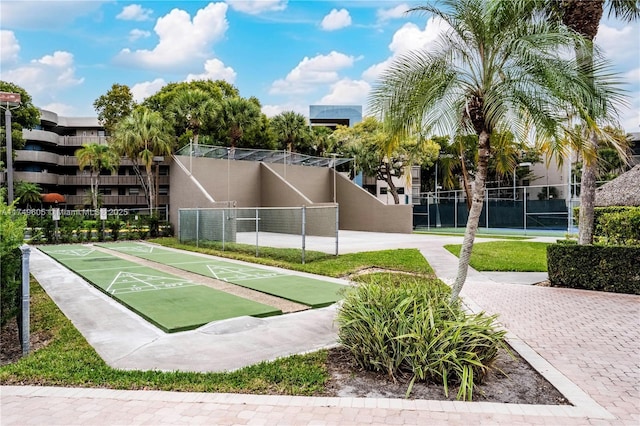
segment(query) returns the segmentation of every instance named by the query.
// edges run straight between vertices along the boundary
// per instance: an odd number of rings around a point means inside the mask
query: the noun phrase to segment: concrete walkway
[[[527,285],[544,280],[544,274],[484,274],[471,270],[462,294],[468,307],[500,314],[500,321],[509,332],[510,344],[572,402],[573,406],[542,406],[493,403],[350,398],[318,398],[256,395],[239,395],[42,387],[1,387],[0,425],[47,424],[222,424],[289,424],[293,425],[410,424],[529,424],[580,425],[587,424],[640,425],[640,298],[636,296],[543,287]],[[335,343],[334,308],[310,311],[315,317],[306,322],[302,312],[288,315],[285,323],[279,318],[232,320],[209,325],[197,330],[167,337],[87,285],[70,281],[76,278],[41,254],[33,253],[34,274],[56,302],[109,364],[120,368],[173,369],[175,365],[188,365],[190,370],[213,371],[232,369],[264,359],[271,359],[291,353],[312,350]],[[461,242],[461,238],[424,235],[345,233],[341,232],[341,252],[407,247],[419,248],[441,278],[450,283],[455,276],[457,259],[441,247],[445,244]],[[108,310],[104,312],[109,321],[104,327],[96,321],[96,305]],[[229,346],[234,356],[211,356],[209,350]],[[178,349],[186,344],[195,351],[195,360],[185,359]],[[283,340],[268,349],[260,339],[265,334],[269,342]],[[247,347],[233,347],[240,338]]]

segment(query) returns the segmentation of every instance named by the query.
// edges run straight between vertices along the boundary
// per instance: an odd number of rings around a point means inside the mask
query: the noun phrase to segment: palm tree
[[[285,111],[271,118],[271,126],[278,140],[281,145],[281,149],[287,149],[288,151],[292,151],[302,146],[302,142],[303,142],[309,139],[309,125],[306,118],[301,114],[291,111]]]
[[[148,205],[152,215],[157,194],[152,171],[154,163],[154,157],[159,156],[170,155],[175,141],[170,127],[160,113],[151,111],[145,107],[139,107],[130,115],[118,123],[115,133],[111,141],[116,151],[127,157],[134,163],[134,167],[147,197]],[[144,167],[146,175],[144,179],[139,170],[139,165]]]
[[[19,181],[15,183],[15,195],[18,200],[20,204],[25,204],[29,208],[31,203],[35,203],[41,201],[41,187],[36,183],[24,181]]]
[[[216,105],[211,96],[201,89],[193,88],[178,93],[169,106],[170,113],[173,115],[178,128],[183,128],[193,133],[193,143],[197,146],[200,133],[202,129],[211,121],[215,114]]]
[[[584,75],[578,71],[575,60],[562,57],[558,52],[562,48],[570,48],[581,40],[561,27],[554,26],[530,12],[524,3],[502,0],[445,0],[441,9],[430,4],[411,9],[412,12],[431,13],[449,26],[432,49],[409,52],[393,62],[372,91],[371,109],[382,117],[393,134],[419,133],[454,134],[477,134],[477,167],[474,181],[472,201],[451,298],[457,298],[465,282],[474,241],[483,204],[485,185],[494,134],[510,132],[519,140],[526,140],[531,134],[538,138],[554,138],[561,132],[562,112],[596,100],[601,101],[609,88],[596,79],[591,86]]]
[[[118,168],[120,157],[113,149],[107,145],[103,145],[94,143],[82,145],[84,146],[76,150],[75,155],[77,157],[80,170],[84,170],[88,166],[90,173],[90,190],[92,206],[94,209],[98,208],[98,191],[100,179],[100,174],[102,170],[114,171]]]
[[[235,148],[243,138],[244,130],[250,127],[260,124],[261,112],[259,107],[255,102],[239,97],[224,99],[218,110],[218,122],[221,127],[227,130],[230,141],[231,147]]]
[[[582,65],[588,70],[593,69],[594,46],[593,41],[597,34],[606,3],[608,10],[608,15],[629,22],[640,18],[640,3],[636,0],[592,0],[588,1],[580,0],[548,0],[539,2],[538,7],[548,12],[552,20],[559,21],[588,40],[588,43],[580,43],[575,46],[576,56]],[[594,205],[596,188],[598,139],[605,139],[625,158],[625,144],[618,144],[615,138],[609,138],[603,128],[600,128],[595,120],[601,118],[595,111],[589,109],[587,119],[582,121],[589,124],[586,138],[580,133],[569,135],[570,144],[576,147],[582,153],[584,160],[582,171],[581,182],[578,244],[589,244],[593,243],[594,219]]]

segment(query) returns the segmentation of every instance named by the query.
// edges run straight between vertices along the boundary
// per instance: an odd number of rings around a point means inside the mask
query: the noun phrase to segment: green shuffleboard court
[[[193,329],[213,321],[248,315],[248,316],[261,317],[283,314],[279,309],[216,290],[189,280],[128,261],[106,253],[101,252],[90,246],[76,245],[39,246],[39,249],[87,280],[99,289],[166,332],[175,332]]]
[[[316,308],[330,305],[342,299],[342,291],[346,286],[336,283],[287,273],[283,273],[257,267],[221,260],[211,257],[206,257],[183,251],[172,250],[149,244],[133,242],[123,242],[121,243],[101,243],[100,246],[184,270],[220,280]]]

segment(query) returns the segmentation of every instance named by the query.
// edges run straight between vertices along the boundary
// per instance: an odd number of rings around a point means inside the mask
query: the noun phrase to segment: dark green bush
[[[632,294],[640,294],[640,247],[584,245],[563,245],[557,244],[548,246],[547,251],[547,258],[549,279],[552,286],[574,288]]]
[[[640,207],[608,207],[604,208],[595,208],[595,230],[594,234],[597,242],[605,244],[618,245],[640,245]]]
[[[21,251],[18,247],[5,253],[1,257],[2,266],[0,269],[0,326],[4,326],[8,321],[16,317],[19,311],[20,307],[21,271]]]
[[[464,312],[459,303],[449,304],[450,290],[438,280],[428,279],[416,279],[401,275],[400,279],[393,279],[389,276],[375,277],[348,290],[338,314],[340,342],[349,349],[358,364],[365,369],[383,372],[394,378],[408,374],[412,377],[407,393],[408,396],[415,380],[441,383],[447,395],[449,385],[459,385],[458,398],[471,400],[474,384],[479,383],[490,368],[500,347],[504,347],[504,331],[496,331],[495,316],[471,315]]]

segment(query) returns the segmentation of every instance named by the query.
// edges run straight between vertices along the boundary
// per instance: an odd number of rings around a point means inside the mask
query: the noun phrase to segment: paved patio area
[[[86,425],[129,424],[352,425],[427,424],[466,425],[471,424],[640,425],[640,297],[578,290],[560,289],[527,285],[540,281],[540,275],[484,274],[471,270],[462,294],[469,307],[499,314],[501,322],[509,332],[510,343],[572,402],[575,406],[543,406],[493,403],[351,398],[320,398],[254,395],[241,395],[39,387],[1,387],[0,424],[5,425],[48,424],[77,424]],[[462,238],[425,235],[350,233],[340,241],[353,241],[353,248],[341,247],[341,252],[403,247],[418,247],[441,279],[450,282],[455,275],[457,259],[441,247],[446,243],[460,242]],[[331,326],[322,327],[326,344],[331,344]],[[203,341],[215,340],[220,334],[211,333]],[[77,306],[66,315],[73,315],[79,310]],[[145,363],[145,357],[139,357],[136,362]],[[262,324],[262,332],[270,326]]]

